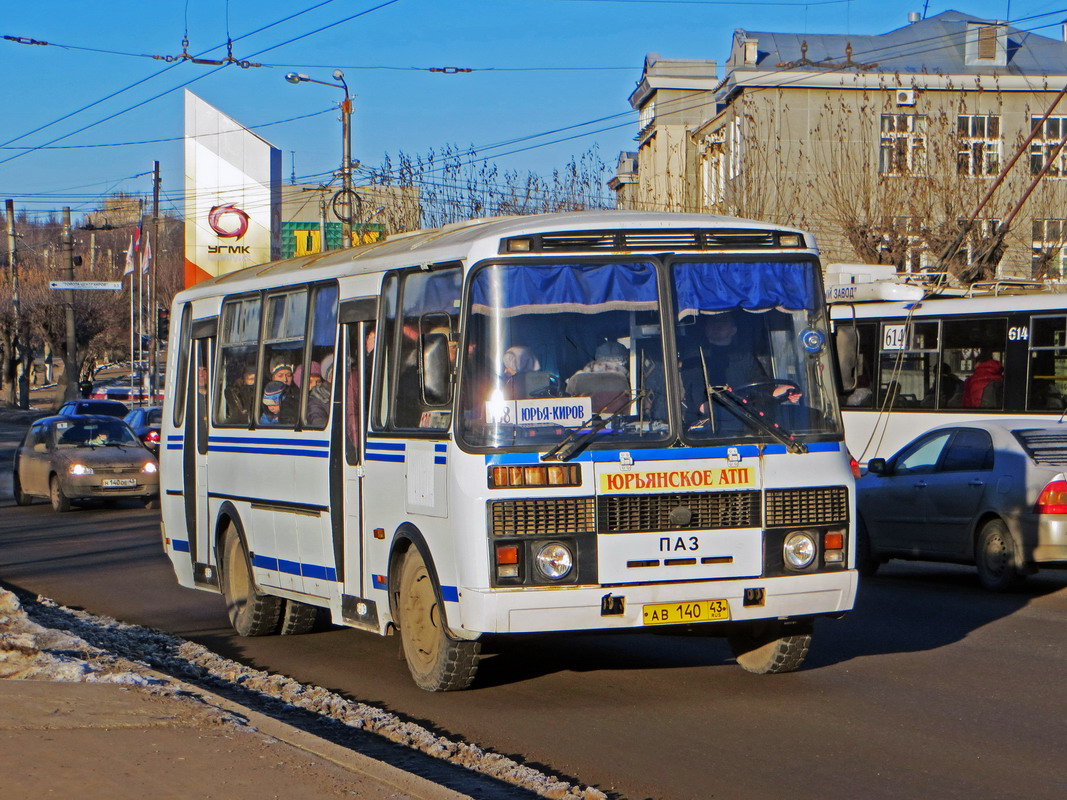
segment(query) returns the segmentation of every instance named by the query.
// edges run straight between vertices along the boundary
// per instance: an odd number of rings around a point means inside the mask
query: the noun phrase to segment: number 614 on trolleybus
[[[398,632],[413,680],[425,690],[453,690],[472,684],[484,640],[496,635],[608,630],[660,630],[686,625],[727,639],[741,667],[761,674],[794,670],[807,654],[815,618],[844,614],[854,603],[853,474],[843,442],[816,245],[804,232],[743,220],[697,215],[590,212],[477,221],[392,237],[379,243],[254,267],[216,278],[179,293],[173,306],[161,461],[164,543],[181,585],[222,593],[234,628],[242,635],[307,633],[320,618],[386,635]]]

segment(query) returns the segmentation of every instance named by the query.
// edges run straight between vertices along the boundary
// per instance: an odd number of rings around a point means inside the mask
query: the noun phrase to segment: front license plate
[[[717,600],[698,601],[664,604],[643,605],[643,625],[670,624],[680,624],[724,620],[728,620],[730,616],[728,601],[724,599]]]
[[[104,488],[116,488],[133,487],[137,485],[136,479],[122,478],[124,479],[105,479],[101,482]]]

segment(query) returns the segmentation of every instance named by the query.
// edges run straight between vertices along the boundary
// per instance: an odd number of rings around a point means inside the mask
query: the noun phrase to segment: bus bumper
[[[601,587],[563,587],[482,590],[462,589],[458,609],[449,608],[450,621],[460,618],[462,633],[533,633],[565,631],[645,628],[642,611],[645,605],[706,600],[726,600],[729,604],[729,621],[738,622],[817,615],[840,615],[852,609],[855,600],[858,573],[852,569],[834,572],[770,578],[753,578],[692,584],[662,584]],[[762,603],[745,605],[746,589],[749,598],[762,597]]]

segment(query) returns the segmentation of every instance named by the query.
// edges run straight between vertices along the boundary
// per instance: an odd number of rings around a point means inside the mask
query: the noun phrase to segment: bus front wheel
[[[282,603],[280,598],[259,593],[255,586],[244,545],[237,531],[230,525],[224,535],[221,589],[226,603],[228,616],[235,631],[242,636],[262,636],[276,633],[279,627]]]
[[[809,652],[812,635],[812,624],[808,622],[783,623],[776,620],[754,623],[729,635],[728,642],[738,664],[747,671],[758,674],[774,674],[794,671],[799,668]]]
[[[440,600],[433,580],[419,551],[413,546],[405,555],[400,569],[397,607],[401,639],[406,662],[417,687],[429,691],[450,691],[468,688],[474,680],[480,648],[479,641],[454,640],[446,633]]]

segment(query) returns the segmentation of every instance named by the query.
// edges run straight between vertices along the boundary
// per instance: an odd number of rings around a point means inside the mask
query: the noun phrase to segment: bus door
[[[210,409],[209,402],[210,370],[215,343],[214,324],[210,325],[210,334],[198,339],[197,332],[206,332],[207,326],[194,325],[192,346],[190,350],[190,363],[187,371],[186,404],[183,457],[183,474],[185,519],[194,578],[196,584],[218,586],[217,576],[207,565],[210,555],[210,526],[208,503],[207,461]]]
[[[342,344],[344,354],[335,373],[335,408],[339,398],[341,413],[334,415],[334,429],[343,441],[343,457],[331,460],[340,470],[340,492],[343,509],[334,509],[332,516],[334,550],[342,596],[342,615],[345,623],[378,632],[379,618],[376,602],[367,599],[368,590],[365,566],[363,493],[365,472],[363,457],[370,384],[369,379],[374,345],[376,301],[368,298],[343,304],[341,310],[344,334]]]

